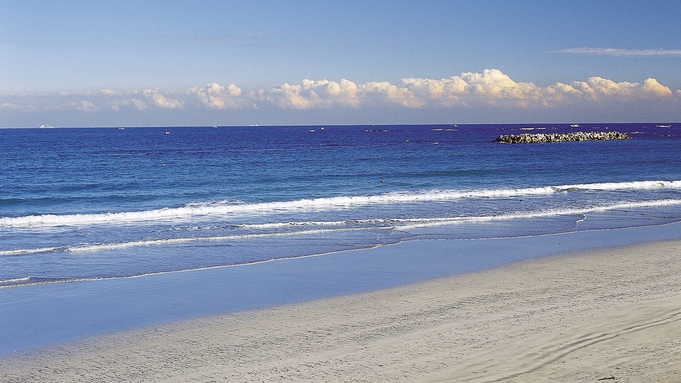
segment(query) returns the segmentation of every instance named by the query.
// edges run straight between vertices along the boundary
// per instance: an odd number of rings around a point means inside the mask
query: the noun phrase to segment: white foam
[[[23,283],[27,282],[31,280],[31,279],[30,275],[29,277],[17,278],[4,280],[0,280],[0,286],[3,285],[18,284],[23,282]]]
[[[22,249],[0,250],[0,256],[15,256],[27,254],[40,253],[57,251],[60,247],[42,247],[44,248]]]
[[[620,203],[587,208],[561,209],[557,209],[541,211],[523,212],[490,216],[466,217],[444,218],[428,220],[424,220],[406,225],[401,225],[395,229],[408,230],[413,228],[439,226],[469,222],[480,222],[497,221],[517,219],[523,219],[540,218],[570,215],[582,215],[596,212],[600,212],[651,207],[660,207],[681,205],[681,200],[662,200],[639,202],[634,202]]]
[[[589,213],[653,207],[676,206],[681,205],[681,199],[668,199],[640,202],[627,202],[584,208],[560,209],[553,209],[484,216],[425,218],[397,218],[333,221],[309,221],[287,222],[253,225],[240,225],[252,229],[276,229],[284,227],[295,229],[287,232],[271,232],[213,236],[142,240],[125,242],[82,245],[63,248],[43,248],[11,250],[0,252],[0,255],[12,255],[36,253],[62,249],[69,252],[78,253],[123,249],[137,247],[171,245],[207,241],[231,241],[260,238],[309,235],[352,231],[373,230],[408,230],[416,228],[450,225],[455,224],[538,218],[554,217],[572,215],[584,215]]]
[[[608,183],[580,184],[559,186],[555,187],[558,190],[567,190],[571,189],[586,190],[614,191],[621,190],[643,190],[666,189],[681,189],[681,181],[634,181],[632,182]]]
[[[251,234],[204,237],[188,237],[167,239],[147,240],[113,243],[76,246],[66,248],[67,251],[76,253],[97,251],[122,249],[135,247],[161,245],[170,245],[195,242],[210,241],[223,241],[275,237],[289,236],[294,235],[305,235],[318,234],[328,232],[333,232],[359,230],[359,228],[346,228],[342,229],[330,230],[319,229],[280,233],[271,233]]]
[[[60,215],[50,214],[0,218],[0,227],[39,227],[134,223],[160,221],[180,221],[200,217],[225,216],[225,217],[248,214],[269,214],[314,211],[324,211],[339,210],[374,205],[402,204],[426,202],[443,202],[469,198],[510,198],[514,197],[548,195],[561,192],[578,191],[604,191],[670,189],[681,189],[681,181],[637,181],[633,182],[581,184],[525,188],[454,190],[432,190],[417,192],[395,192],[364,196],[345,196],[262,203],[235,203],[228,201],[201,203],[193,203],[180,207],[128,212]]]

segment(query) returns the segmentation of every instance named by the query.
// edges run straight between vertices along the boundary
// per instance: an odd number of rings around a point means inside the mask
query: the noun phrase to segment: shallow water
[[[338,252],[319,256],[275,260],[247,265],[221,267],[183,272],[174,272],[138,277],[37,285],[0,290],[0,355],[16,354],[23,351],[101,334],[197,317],[255,309],[386,288],[495,267],[521,260],[556,254],[632,244],[650,241],[681,239],[681,223],[665,225],[510,238],[447,240],[409,240],[396,245],[382,246],[373,249]]]

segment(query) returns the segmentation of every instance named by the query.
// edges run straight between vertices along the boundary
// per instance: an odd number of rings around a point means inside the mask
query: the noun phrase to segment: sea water
[[[466,239],[517,237],[673,223],[681,219],[681,125],[659,128],[653,123],[626,124],[538,125],[315,126],[0,129],[0,288],[20,289],[28,285],[119,278],[222,266],[252,264],[274,259],[300,257],[373,247],[414,239]],[[505,145],[493,141],[500,134],[551,133],[617,130],[631,135],[631,140]]]
[[[531,125],[323,126],[0,129],[0,356],[98,334],[208,315],[252,309],[389,287],[498,266],[523,259],[557,253],[681,237],[681,124],[660,128],[652,123],[627,124]],[[512,145],[493,142],[500,134],[549,133],[617,130],[631,135],[631,140]]]

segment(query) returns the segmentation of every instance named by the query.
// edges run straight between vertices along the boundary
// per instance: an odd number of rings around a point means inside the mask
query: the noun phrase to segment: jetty
[[[493,142],[504,143],[518,144],[535,143],[571,142],[586,141],[626,140],[631,138],[628,134],[616,131],[610,131],[606,132],[582,132],[560,133],[524,133],[516,135],[512,134],[508,135],[501,135]]]

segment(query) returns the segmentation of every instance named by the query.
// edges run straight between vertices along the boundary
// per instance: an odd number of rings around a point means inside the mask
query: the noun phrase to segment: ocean
[[[226,266],[255,264],[275,259],[305,257],[375,247],[417,239],[470,239],[535,237],[551,234],[670,224],[681,220],[681,124],[630,123],[626,124],[445,125],[369,126],[298,126],[0,129],[0,289],[22,289],[32,285],[123,278]],[[631,140],[532,144],[505,144],[493,142],[501,134],[609,131],[627,132]]]

